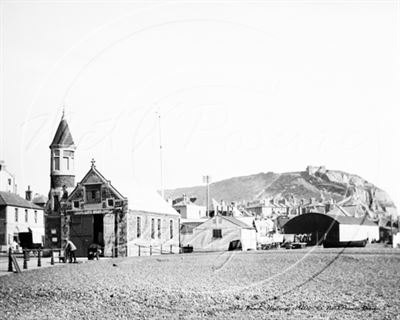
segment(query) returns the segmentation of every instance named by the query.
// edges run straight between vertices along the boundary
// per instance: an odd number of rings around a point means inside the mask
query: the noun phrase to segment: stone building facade
[[[179,253],[179,214],[158,195],[154,192],[145,192],[143,186],[134,187],[132,183],[128,190],[128,197],[123,196],[98,170],[93,159],[90,168],[84,177],[78,184],[74,184],[75,179],[73,163],[75,147],[66,120],[62,119],[50,147],[51,151],[51,186],[49,194],[49,200],[46,207],[46,236],[48,247],[61,248],[64,239],[70,238],[77,247],[76,256],[86,257],[90,244],[98,244],[102,249],[103,255],[109,257],[143,255],[165,252]]]
[[[100,245],[104,251],[104,256],[114,257],[127,255],[127,199],[112,186],[110,181],[108,180],[97,170],[93,159],[91,168],[82,180],[71,193],[63,205],[63,215],[61,229],[63,239],[69,238],[74,242],[78,249],[77,256],[86,256],[89,246],[94,243]]]

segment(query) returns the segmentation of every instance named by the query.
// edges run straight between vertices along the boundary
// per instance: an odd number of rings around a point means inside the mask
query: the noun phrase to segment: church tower
[[[45,225],[45,246],[48,248],[60,248],[62,245],[62,237],[63,233],[62,226],[65,219],[63,209],[65,202],[75,186],[74,154],[76,148],[67,122],[64,118],[64,112],[62,118],[58,126],[56,133],[50,146],[50,188],[48,201],[46,206]]]
[[[60,204],[62,201],[67,199],[69,193],[74,189],[75,185],[74,155],[76,147],[69,129],[68,123],[64,118],[64,113],[60,122],[53,140],[50,146],[50,187],[49,198],[50,210],[53,212],[60,212]]]

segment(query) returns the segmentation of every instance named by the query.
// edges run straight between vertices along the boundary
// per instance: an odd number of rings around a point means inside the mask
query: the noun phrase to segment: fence
[[[35,269],[56,264],[57,263],[63,263],[67,260],[64,253],[64,249],[59,248],[51,249],[24,249],[19,252],[12,252],[11,247],[8,252],[0,252],[0,275],[10,272],[21,272],[25,270]],[[137,248],[137,256],[150,256],[155,255],[180,253],[180,249],[178,246],[170,245],[159,245],[155,246],[151,245],[140,245],[134,244]]]
[[[18,273],[24,270],[33,269],[39,268],[43,266],[53,265],[57,262],[66,262],[63,249],[37,249],[33,250],[29,249],[24,249],[20,252],[12,252],[11,247],[8,252],[0,254],[0,273],[9,272],[16,272]]]
[[[138,256],[148,256],[164,254],[173,254],[174,252],[174,246],[172,245],[167,245],[169,246],[163,245],[156,246],[148,245],[150,246],[139,245],[135,244],[135,245],[138,249]]]

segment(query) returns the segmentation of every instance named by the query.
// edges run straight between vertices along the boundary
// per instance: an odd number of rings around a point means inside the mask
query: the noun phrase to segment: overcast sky
[[[1,158],[16,175],[19,192],[23,192],[29,183],[35,192],[47,194],[49,189],[49,147],[61,117],[63,104],[76,146],[76,181],[80,180],[90,167],[90,160],[94,157],[98,168],[124,195],[131,181],[144,182],[155,189],[160,187],[159,135],[156,112],[160,111],[163,152],[164,186],[168,188],[202,184],[202,175],[209,174],[214,181],[236,176],[264,172],[300,171],[310,164],[357,174],[387,191],[397,204],[400,199],[399,175],[400,135],[399,118],[400,58],[400,17],[399,2],[392,1],[242,2],[182,2],[74,1],[1,1]]]

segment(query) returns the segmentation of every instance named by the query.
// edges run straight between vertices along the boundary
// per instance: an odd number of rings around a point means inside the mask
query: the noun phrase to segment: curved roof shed
[[[367,240],[379,240],[379,228],[376,224],[365,217],[361,218],[338,216],[316,213],[309,213],[307,214],[299,215],[289,220],[283,227],[285,234],[313,234],[318,239],[324,239],[329,242],[334,243],[353,241]]]

